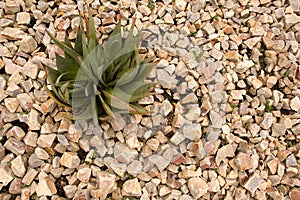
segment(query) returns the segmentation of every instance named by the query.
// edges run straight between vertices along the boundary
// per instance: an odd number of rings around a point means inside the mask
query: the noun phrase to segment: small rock
[[[77,153],[73,152],[64,152],[60,160],[60,164],[68,168],[72,168],[70,169],[77,168],[79,166],[80,162],[80,160],[78,156],[77,157]]]
[[[184,141],[185,137],[180,132],[176,132],[171,138],[170,140],[173,144],[178,145],[183,141]]]
[[[20,10],[20,6],[19,2],[13,1],[6,1],[5,5],[5,9],[4,7],[6,13],[9,14],[14,14],[19,12]]]
[[[244,188],[251,192],[253,195],[254,193],[260,185],[263,180],[258,174],[254,174],[254,175],[250,177],[247,181],[244,186]]]
[[[212,23],[207,23],[203,28],[204,31],[209,35],[213,34],[214,32],[215,34],[215,28],[210,24]]]
[[[31,19],[30,14],[26,12],[19,12],[18,14],[17,12],[17,16],[16,19],[18,24],[29,24]]]
[[[6,165],[0,167],[0,172],[1,176],[0,177],[0,181],[3,185],[4,186],[8,185],[14,178],[14,175],[10,168]]]
[[[278,159],[273,159],[267,163],[267,165],[269,168],[271,173],[274,174],[276,173],[278,167],[279,161]]]
[[[202,134],[201,129],[201,125],[199,124],[192,124],[190,125],[185,125],[183,128],[183,135],[187,138],[191,140],[192,140],[196,141],[200,139]]]
[[[4,146],[6,149],[12,152],[17,155],[23,155],[25,151],[25,144],[23,142],[19,141],[16,139],[12,137],[11,137],[5,142]]]
[[[33,107],[33,101],[31,97],[26,93],[21,93],[23,94],[19,94],[18,93],[17,98],[19,101],[20,105],[24,111],[30,111]]]
[[[28,61],[23,67],[23,74],[33,79],[36,79],[39,71],[39,69],[38,65],[31,61]]]
[[[162,86],[163,88],[170,89],[176,87],[177,81],[175,75],[171,76],[168,72],[163,69],[158,69],[157,72],[157,79]]]
[[[13,136],[14,137],[20,141],[25,135],[25,133],[22,128],[18,127],[19,126],[15,126],[13,127],[6,133],[7,137]]]
[[[166,13],[168,14],[165,14],[164,18],[164,22],[167,24],[174,24],[173,18],[172,17],[170,13]]]
[[[286,159],[286,166],[289,167],[297,166],[297,161],[294,154],[289,155]]]
[[[137,175],[142,171],[143,167],[142,163],[140,162],[142,161],[134,160],[131,164],[127,166],[127,172],[132,175],[136,176]]]
[[[217,153],[216,160],[216,164],[219,166],[222,160],[223,162],[224,158],[228,157],[232,157],[235,156],[234,151],[235,151],[233,146],[231,144],[227,144],[229,145],[226,145],[220,148]]]
[[[272,136],[277,137],[284,136],[286,131],[287,130],[285,125],[281,123],[274,123],[272,126]]]
[[[253,167],[253,160],[251,156],[245,153],[241,152],[240,152],[237,157],[236,160],[237,165],[238,165],[240,170],[244,171],[245,170],[252,169]]]
[[[297,15],[293,13],[294,14],[290,14],[284,15],[285,23],[286,28],[289,28],[294,25],[300,22],[300,16]]]
[[[300,100],[298,96],[294,97],[290,102],[290,105],[291,109],[297,112],[299,111],[300,107]]]
[[[115,117],[115,119],[110,118],[108,121],[111,125],[114,131],[119,131],[123,129],[125,127],[126,123],[122,116],[118,113],[114,113]]]
[[[222,59],[223,55],[223,53],[215,49],[214,49],[210,51],[210,55],[217,60],[218,60],[218,61]]]
[[[129,180],[128,180],[123,184],[122,189],[122,195],[125,196],[133,196],[137,197],[141,196],[142,192],[141,191],[141,187],[139,183],[137,178]]]
[[[32,53],[37,47],[37,43],[33,37],[31,36],[27,36],[23,38],[20,42],[20,50],[26,53]]]
[[[89,168],[81,168],[83,169],[79,169],[77,174],[77,178],[82,182],[88,182],[90,178],[91,174],[91,169]]]
[[[47,177],[46,177],[39,181],[39,182],[36,188],[36,189],[37,196],[51,196],[57,193],[57,190],[54,182],[51,178]]]
[[[184,11],[185,10],[187,3],[185,0],[175,0],[175,5],[174,3],[175,7],[175,10],[179,11],[177,12]]]
[[[243,100],[243,95],[247,94],[246,93],[246,91],[244,90],[231,90],[230,93],[231,97],[235,100]]]
[[[77,190],[77,186],[75,185],[67,185],[63,187],[64,193],[65,194],[67,198],[72,199],[74,196]],[[79,200],[78,198],[75,199]]]
[[[205,194],[206,194],[209,188],[207,184],[203,179],[196,177],[194,178],[190,178],[188,181],[188,187],[191,193],[194,198],[194,199],[198,199],[204,195]]]
[[[253,48],[261,39],[261,37],[254,37],[252,38],[251,38],[245,41],[245,43],[249,49],[253,49]]]
[[[263,120],[260,125],[263,129],[268,129],[272,126],[273,122],[273,117],[272,113],[265,113],[264,116]]]
[[[94,190],[91,191],[91,195],[95,198],[106,199],[107,195],[111,193],[117,188],[116,177],[116,176],[107,172],[103,171],[97,171],[97,172],[96,176],[99,182],[98,189]]]
[[[14,180],[10,183],[9,192],[11,194],[16,194],[14,195],[19,194],[21,193],[21,189],[22,185],[21,180],[20,178],[14,178]]]
[[[163,101],[161,105],[160,112],[162,114],[165,116],[166,116],[173,110],[173,106],[172,105],[168,100],[169,99],[167,99]]]
[[[291,191],[290,189],[289,196],[291,199],[292,200],[296,200],[300,199],[300,189],[298,188],[293,188]]]
[[[49,158],[49,154],[43,149],[39,147],[35,148],[35,152],[34,150],[36,156],[39,158],[37,159],[46,160]]]
[[[40,121],[40,116],[38,112],[34,109],[32,109],[29,113],[27,117],[27,121],[28,121],[27,123],[29,127],[30,130],[40,130],[41,126]]]
[[[23,160],[21,156],[17,156],[14,160],[11,161],[11,168],[14,174],[19,177],[23,177],[25,175],[26,171],[26,170]]]
[[[14,98],[5,98],[4,100],[4,104],[7,109],[12,113],[14,113],[17,109],[19,105],[19,103],[18,99]]]
[[[123,144],[119,142],[117,142],[114,147],[114,155],[115,159],[121,162],[128,164],[134,160],[137,157],[138,153],[135,149],[131,149],[125,144]]]
[[[267,83],[266,84],[268,88],[272,88],[277,82],[277,80],[278,80],[276,76],[270,76],[269,78],[268,76]]]
[[[162,171],[170,164],[170,160],[168,160],[162,156],[158,155],[153,155],[149,157],[150,162],[157,166],[157,168],[161,171]]]
[[[144,16],[149,16],[151,13],[151,11],[149,7],[145,5],[141,5],[139,8],[140,13]]]
[[[37,141],[37,143],[40,147],[44,148],[49,147],[51,147],[56,137],[56,134],[48,134],[46,135],[40,135],[40,136]]]
[[[36,170],[32,168],[29,168],[27,171],[27,172],[24,177],[23,176],[22,183],[24,183],[26,185],[30,185],[39,172]]]

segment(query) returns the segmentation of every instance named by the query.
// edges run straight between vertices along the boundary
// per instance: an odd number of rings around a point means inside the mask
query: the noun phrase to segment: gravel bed
[[[0,200],[10,200],[48,199],[55,200],[72,199],[76,200],[99,199],[185,200],[202,199],[245,200],[249,199],[300,200],[300,61],[300,0],[275,1],[267,0],[156,0],[133,1],[129,0],[88,0],[84,1],[58,0],[53,1],[35,0],[2,0],[0,4],[0,190]],[[146,81],[155,83],[152,95],[138,102],[146,107],[150,115],[116,114],[116,118],[101,122],[99,127],[94,127],[91,121],[71,121],[71,109],[58,106],[48,95],[44,87],[45,75],[43,64],[55,68],[55,53],[62,54],[61,50],[54,44],[46,33],[46,29],[61,41],[67,36],[73,43],[80,23],[79,11],[87,11],[87,3],[94,18],[99,41],[104,42],[120,20],[125,35],[136,18],[134,32],[143,31],[143,40],[140,50],[142,58],[154,56],[157,64],[150,73]]]

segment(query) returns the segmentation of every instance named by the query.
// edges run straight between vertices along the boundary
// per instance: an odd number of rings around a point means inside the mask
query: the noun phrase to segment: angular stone
[[[91,169],[89,168],[81,168],[83,169],[79,169],[77,174],[77,178],[82,182],[88,182],[90,178],[91,174]]]
[[[236,162],[240,170],[244,171],[245,170],[252,169],[254,165],[253,160],[251,156],[245,153],[241,152],[237,155]]]
[[[4,147],[8,150],[12,152],[17,155],[21,155],[24,154],[25,150],[25,144],[23,142],[19,141],[16,139],[12,137],[10,138],[5,142]]]
[[[194,198],[194,199],[198,199],[204,195],[205,194],[206,194],[209,188],[206,182],[202,179],[198,177],[193,177],[195,178],[190,178],[188,181],[188,187],[190,192]]]
[[[265,113],[264,116],[263,120],[260,125],[263,129],[268,129],[272,126],[273,122],[273,117],[272,113]]]
[[[139,183],[137,178],[133,178],[135,179],[128,180],[123,184],[122,189],[122,195],[125,196],[133,196],[137,197],[141,196],[142,192],[141,191],[141,187]]]
[[[78,156],[77,157],[77,153],[73,152],[64,152],[60,160],[60,164],[68,168],[72,168],[70,169],[77,168],[80,164],[80,160]]]
[[[33,101],[31,97],[26,93],[21,93],[23,94],[19,94],[18,93],[17,98],[19,101],[20,105],[24,111],[30,111],[33,107]]]
[[[22,158],[20,155],[18,156],[13,160],[11,162],[11,168],[14,174],[19,177],[23,177],[25,175],[26,171],[26,169]]]
[[[177,12],[184,11],[185,10],[187,3],[185,0],[175,0],[175,5],[174,3],[175,9],[175,10],[179,11]]]
[[[263,180],[258,174],[255,174],[249,178],[243,187],[249,191],[253,194],[259,187]]]
[[[116,190],[117,186],[116,180],[116,176],[107,172],[101,171],[97,171],[97,172],[96,176],[99,182],[98,189],[92,190],[91,193],[92,197],[96,198],[105,199],[106,199],[107,195],[111,193],[115,190]]]
[[[128,164],[134,160],[138,155],[138,153],[135,149],[131,149],[125,144],[124,144],[117,142],[114,147],[114,155],[115,159],[121,162]]]
[[[18,107],[19,106],[19,102],[18,99],[14,98],[5,98],[4,100],[4,104],[7,109],[12,113],[14,113]]]
[[[27,36],[25,37],[20,41],[20,45],[19,49],[24,52],[27,53],[32,53],[37,47],[37,43],[33,37],[31,36]]]
[[[161,105],[160,112],[162,114],[165,116],[166,116],[173,110],[173,106],[172,105],[168,100],[169,99],[167,99],[163,101]]]
[[[75,185],[67,185],[63,187],[64,192],[67,198],[72,199],[74,196],[77,190],[77,186]],[[78,198],[75,199],[79,200]]]
[[[4,186],[8,185],[14,178],[14,174],[13,173],[9,167],[10,166],[5,165],[0,167],[0,172],[1,176],[0,177],[0,181],[3,185]]]
[[[115,117],[115,119],[110,118],[108,121],[111,125],[114,131],[119,131],[123,129],[126,125],[126,123],[122,116],[118,113],[114,113]]]
[[[272,136],[277,137],[284,136],[286,132],[287,129],[285,125],[281,123],[274,123],[272,126]]]
[[[294,189],[290,190],[289,195],[290,199],[292,200],[296,200],[300,199],[300,189],[298,188],[292,188]]]
[[[142,171],[143,167],[142,162],[137,160],[134,160],[132,163],[127,166],[127,172],[132,175],[136,176],[137,175]]]
[[[22,128],[21,128],[17,126],[14,126],[6,133],[7,137],[13,136],[14,137],[20,141],[25,135],[25,133]]]
[[[173,144],[178,145],[183,141],[184,141],[185,137],[180,132],[176,132],[171,138],[170,140]]]
[[[189,125],[184,125],[183,128],[183,133],[184,137],[188,138],[188,139],[196,141],[200,139],[202,134],[201,129],[201,125],[199,124],[191,124]]]
[[[21,193],[21,189],[22,185],[21,180],[20,178],[14,178],[14,180],[10,183],[9,192],[11,194],[16,194],[14,195],[19,194]]]
[[[164,17],[164,20],[165,24],[174,24],[173,18],[172,17],[170,13],[166,13]]]
[[[20,12],[16,14],[18,15],[17,16],[16,19],[18,24],[25,24],[25,25],[30,23],[31,17],[30,18],[30,13],[24,12]]]
[[[9,1],[11,0],[7,1],[6,0],[5,8],[4,8],[6,13],[9,14],[14,14],[19,12],[20,10],[20,6],[19,2],[15,1]]]
[[[293,13],[294,14],[290,14],[284,15],[285,24],[286,28],[289,28],[294,25],[300,22],[300,16],[297,15]]]
[[[261,37],[254,37],[252,38],[251,38],[245,41],[245,43],[249,49],[253,49],[253,48],[261,39]]]
[[[35,152],[34,150],[36,156],[39,158],[37,159],[46,160],[50,157],[48,153],[43,149],[39,147],[35,148]]]
[[[56,194],[57,190],[54,182],[51,178],[47,177],[43,178],[43,179],[39,181],[38,185],[36,186],[36,190],[37,196],[51,196],[55,194]]]
[[[298,96],[294,97],[292,100],[291,98],[290,105],[291,109],[297,112],[299,111],[300,107],[300,100]]]
[[[37,145],[38,133],[30,131],[26,134],[26,135],[24,139],[24,143],[27,145],[34,147],[38,146]]]
[[[164,156],[157,155],[153,155],[149,157],[149,161],[155,165],[156,165],[159,170],[162,171],[170,164],[171,160],[169,160],[163,157]]]
[[[37,141],[37,143],[40,147],[44,148],[49,147],[51,147],[56,137],[56,134],[48,134],[46,135],[40,135],[40,136]]]
[[[39,71],[39,66],[35,63],[31,61],[28,61],[23,67],[23,74],[27,76],[28,77],[33,78],[31,79],[36,79]],[[31,48],[33,47],[29,47],[27,48]]]
[[[40,159],[37,155],[38,154],[33,154],[29,157],[28,162],[29,166],[34,167],[32,168],[36,168],[40,166],[44,163],[44,161]],[[45,157],[48,155],[49,156],[46,151],[42,149],[43,150],[42,153],[40,148],[36,148],[35,151],[40,154],[38,155],[42,157],[44,156]],[[45,154],[47,155],[42,155]]]
[[[22,182],[22,183],[26,185],[30,185],[36,176],[37,176],[38,172],[38,171],[32,168],[29,168],[27,171],[26,175],[23,177]]]
[[[40,121],[40,116],[38,112],[34,109],[32,109],[29,113],[27,117],[27,123],[29,127],[30,130],[40,130],[41,126]]]
[[[234,147],[230,144],[226,145],[220,148],[217,153],[216,160],[216,164],[219,166],[222,160],[223,162],[224,158],[228,157],[232,157],[235,156],[234,151],[235,151]]]
[[[279,161],[278,159],[273,159],[267,163],[267,165],[269,168],[271,173],[274,174],[276,173],[278,167]]]
[[[177,81],[175,75],[171,75],[166,71],[163,69],[158,69],[157,72],[157,78],[158,82],[163,86],[161,87],[168,89],[175,88],[177,83]]]

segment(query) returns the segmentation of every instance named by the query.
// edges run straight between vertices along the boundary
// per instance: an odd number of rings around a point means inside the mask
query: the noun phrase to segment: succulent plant
[[[150,58],[141,61],[138,49],[141,39],[141,32],[134,36],[132,27],[126,38],[123,38],[121,32],[121,24],[119,22],[107,41],[100,45],[97,40],[93,16],[89,13],[88,20],[86,17],[86,33],[84,32],[82,20],[76,36],[75,45],[73,46],[66,35],[64,43],[58,40],[48,32],[47,32],[51,38],[64,52],[64,56],[56,55],[56,63],[57,69],[45,66],[46,75],[50,85],[46,90],[51,98],[55,100],[58,104],[63,106],[72,107],[73,119],[89,119],[93,118],[94,124],[98,126],[98,119],[104,119],[108,117],[114,117],[114,112],[128,112],[136,114],[147,114],[146,109],[137,103],[140,99],[149,95],[152,83],[143,82],[151,70],[154,64],[150,62]]]

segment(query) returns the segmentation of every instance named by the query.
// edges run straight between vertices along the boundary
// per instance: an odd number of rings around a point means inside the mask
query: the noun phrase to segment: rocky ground
[[[117,120],[101,121],[101,127],[95,127],[88,121],[70,121],[70,110],[56,105],[49,97],[44,88],[45,73],[42,63],[55,68],[55,52],[62,53],[44,31],[48,30],[61,40],[67,35],[72,42],[79,26],[78,10],[84,10],[85,3],[81,1],[6,0],[0,2],[0,128],[0,199],[61,199],[145,199],[177,199],[181,200],[204,199],[235,199],[239,200],[254,199],[283,199],[300,200],[300,144],[300,98],[299,44],[300,38],[300,0],[262,0],[189,0],[137,1],[123,0],[100,1],[87,0],[94,17],[99,41],[105,40],[120,18],[124,32],[129,29],[133,21],[131,17],[136,16],[135,31],[144,30],[143,41],[148,44],[140,49],[143,56],[155,56],[158,63],[147,79],[155,84],[153,95],[140,101],[150,112],[149,116],[118,115]]]

